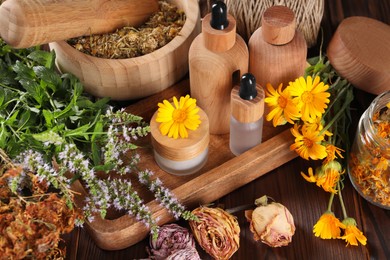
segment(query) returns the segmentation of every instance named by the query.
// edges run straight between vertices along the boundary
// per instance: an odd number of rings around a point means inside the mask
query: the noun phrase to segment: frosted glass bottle
[[[230,139],[229,144],[231,152],[236,156],[241,154],[262,142],[263,117],[264,111],[264,92],[261,86],[256,83],[255,77],[252,74],[248,73],[242,76],[239,86],[234,87],[231,93],[231,108],[230,131]]]

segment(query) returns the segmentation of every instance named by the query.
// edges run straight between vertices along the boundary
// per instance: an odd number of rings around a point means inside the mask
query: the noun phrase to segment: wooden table
[[[347,177],[343,194],[348,214],[357,220],[358,227],[363,231],[368,240],[367,245],[356,247],[352,246],[346,247],[346,242],[339,240],[323,240],[313,236],[312,228],[326,208],[328,200],[328,194],[316,186],[305,181],[300,175],[300,171],[306,171],[310,164],[302,159],[297,158],[221,198],[214,203],[230,208],[246,204],[252,204],[255,199],[265,194],[284,204],[291,212],[294,217],[296,228],[296,232],[290,245],[282,248],[272,248],[254,241],[247,222],[242,211],[236,213],[241,229],[239,250],[233,255],[232,259],[354,259],[390,259],[390,212],[372,205],[359,196],[352,186]],[[322,25],[324,32],[324,40],[325,46],[329,41],[338,24],[346,17],[359,15],[371,17],[390,24],[390,0],[325,0],[325,10]],[[105,251],[97,247],[85,229],[76,228],[71,234],[64,236],[67,248],[67,259],[95,259],[138,259],[147,258],[146,248],[148,244],[148,238],[133,246],[119,251]],[[356,90],[356,98],[353,104],[356,109],[354,125],[360,115],[372,100],[373,96]],[[334,208],[335,214],[341,218],[342,214],[337,199]],[[318,48],[314,47],[309,50],[309,55],[318,55]],[[202,259],[212,259],[200,249],[199,250]],[[200,1],[203,12],[205,12],[204,1]],[[184,226],[186,223],[180,222]]]

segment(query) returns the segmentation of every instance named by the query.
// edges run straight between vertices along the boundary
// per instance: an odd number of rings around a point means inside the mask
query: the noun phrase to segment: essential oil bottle
[[[212,5],[211,12],[202,19],[202,31],[193,41],[189,50],[189,72],[191,96],[197,99],[198,106],[206,112],[209,119],[211,134],[229,134],[230,108],[230,94],[233,86],[239,83],[239,80],[244,73],[248,71],[249,59],[249,54],[247,46],[245,42],[236,32],[236,22],[234,17],[227,13],[226,4],[222,1],[217,1]]]
[[[255,77],[249,73],[245,73],[242,77],[239,85],[234,87],[231,93],[231,108],[230,131],[230,149],[235,156],[239,155],[261,143],[262,139],[263,120],[264,108],[264,91],[262,87],[256,83]]]

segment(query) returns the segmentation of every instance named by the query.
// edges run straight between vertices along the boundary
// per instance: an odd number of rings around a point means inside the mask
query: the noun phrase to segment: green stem
[[[347,214],[345,206],[342,195],[341,191],[340,182],[340,180],[337,184],[338,188],[338,193],[341,206],[344,219],[346,219],[348,217]]]
[[[327,211],[331,211],[331,209],[333,202],[334,197],[334,193],[331,193],[331,194],[328,205]]]
[[[349,105],[351,100],[346,100],[343,104],[342,108],[338,111],[338,112],[327,125],[323,128],[319,134],[320,135],[321,135],[331,127],[335,121],[339,119],[340,115],[341,117],[343,113],[344,113],[346,109]]]

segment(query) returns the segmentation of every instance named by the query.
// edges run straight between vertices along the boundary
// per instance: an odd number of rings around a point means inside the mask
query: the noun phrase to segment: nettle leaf
[[[41,50],[35,50],[27,56],[30,59],[36,62],[41,65],[45,66],[45,67],[50,69],[54,68],[55,62],[55,55],[54,51],[49,52]]]

